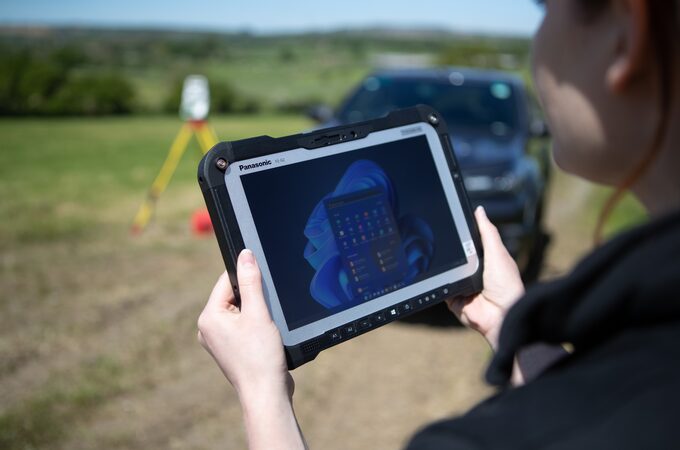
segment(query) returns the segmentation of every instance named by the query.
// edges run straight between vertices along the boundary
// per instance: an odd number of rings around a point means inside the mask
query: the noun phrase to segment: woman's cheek
[[[546,121],[551,132],[552,146],[552,151],[555,162],[562,170],[569,171],[568,155],[565,155],[561,137],[563,135],[561,127],[559,102],[555,98],[558,94],[558,90],[555,82],[552,76],[547,70],[538,68],[535,72],[534,76],[537,92],[545,115]]]
[[[609,168],[613,165],[611,152],[607,150],[605,129],[602,120],[595,106],[586,93],[573,84],[563,80],[559,81],[551,71],[539,67],[536,72],[536,87],[539,92],[548,124],[551,131],[553,156],[556,163],[562,170],[596,182],[607,183],[610,177]]]
[[[554,42],[555,38],[554,34],[560,30],[548,11],[534,37],[532,46],[531,61],[532,76],[538,99],[545,116],[548,126],[551,131],[553,156],[559,167],[566,170],[560,144],[557,138],[560,133],[558,116],[559,110],[553,107],[555,102],[553,97],[557,94],[557,84],[550,69],[552,54],[555,50]]]

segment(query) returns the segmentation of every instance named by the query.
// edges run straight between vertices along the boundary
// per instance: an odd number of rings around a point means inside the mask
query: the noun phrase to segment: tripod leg
[[[196,136],[199,143],[202,154],[205,154],[211,147],[211,145],[206,141],[206,137],[204,134],[204,127],[202,127],[196,130]]]
[[[211,146],[213,146],[219,142],[217,135],[212,127],[207,123],[206,124],[205,129],[206,127],[207,134],[210,138]]]
[[[139,209],[133,221],[131,231],[135,233],[142,232],[148,224],[153,214],[156,201],[166,188],[187,146],[192,134],[192,129],[188,124],[184,124],[172,144],[169,152],[158,174],[153,182],[145,200]]]
[[[217,142],[215,135],[207,124],[205,124],[198,129],[196,133],[203,152],[204,154],[208,152]]]

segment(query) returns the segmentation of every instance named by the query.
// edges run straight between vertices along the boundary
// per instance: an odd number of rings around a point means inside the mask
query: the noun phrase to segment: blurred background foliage
[[[177,113],[182,81],[188,73],[203,72],[210,80],[213,113],[300,112],[317,103],[336,105],[349,89],[374,68],[398,65],[457,65],[504,69],[527,74],[529,43],[527,38],[481,37],[461,35],[446,31],[383,29],[280,35],[256,35],[245,33],[199,33],[195,32],[24,27],[0,27],[0,115],[98,115],[148,113]]]

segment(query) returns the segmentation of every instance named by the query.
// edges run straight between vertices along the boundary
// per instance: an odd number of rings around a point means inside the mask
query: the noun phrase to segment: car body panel
[[[488,216],[498,227],[504,242],[523,272],[528,271],[532,256],[541,242],[545,243],[542,221],[543,202],[547,184],[545,163],[529,155],[527,151],[530,141],[535,135],[532,131],[533,118],[529,95],[521,79],[503,72],[461,68],[434,68],[379,71],[368,76],[346,97],[331,119],[319,126],[325,128],[379,117],[394,109],[412,106],[419,103],[431,105],[443,115],[451,131],[452,145],[463,174],[471,204],[484,206]]]

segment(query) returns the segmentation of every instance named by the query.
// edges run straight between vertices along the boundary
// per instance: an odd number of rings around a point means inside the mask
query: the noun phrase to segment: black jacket
[[[567,278],[534,287],[508,313],[501,331],[499,348],[487,372],[488,382],[504,387],[498,394],[477,406],[463,417],[434,424],[419,432],[407,447],[412,449],[680,449],[680,212],[623,234],[591,254]],[[507,388],[515,353],[520,349],[537,342],[557,344],[571,343],[576,351],[561,360],[533,381],[519,388]]]

